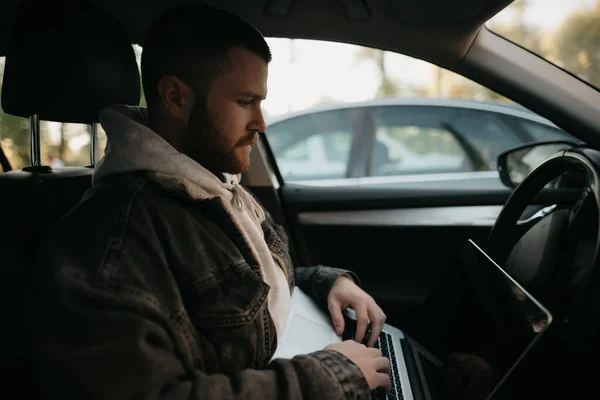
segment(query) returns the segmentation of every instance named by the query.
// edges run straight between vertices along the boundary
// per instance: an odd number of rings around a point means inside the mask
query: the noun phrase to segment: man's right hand
[[[390,387],[390,363],[388,359],[384,357],[379,349],[366,346],[353,340],[347,340],[342,342],[329,345],[323,350],[333,350],[342,354],[358,366],[365,377],[371,390],[382,387],[389,391]]]

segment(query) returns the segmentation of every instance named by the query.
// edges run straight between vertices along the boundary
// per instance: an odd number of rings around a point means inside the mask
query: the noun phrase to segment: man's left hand
[[[349,307],[353,308],[356,314],[357,326],[354,340],[360,343],[364,340],[370,323],[370,331],[366,345],[369,347],[373,346],[380,334],[386,320],[386,316],[374,299],[354,283],[351,278],[342,275],[336,279],[329,293],[327,301],[332,320],[338,335],[342,334],[344,330],[344,319],[342,313],[345,309]]]

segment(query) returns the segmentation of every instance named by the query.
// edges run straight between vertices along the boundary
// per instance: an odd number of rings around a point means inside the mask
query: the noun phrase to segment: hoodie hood
[[[149,123],[147,109],[140,107],[118,105],[108,107],[101,111],[99,115],[100,122],[106,133],[108,141],[104,156],[96,165],[92,180],[93,186],[104,178],[111,175],[130,172],[145,171],[149,172],[152,177],[168,189],[177,190],[183,189],[189,196],[195,199],[209,199],[215,197],[223,197],[230,200],[239,183],[239,179],[237,175],[224,174],[225,183],[211,172],[186,155],[178,151],[159,135],[148,127]]]

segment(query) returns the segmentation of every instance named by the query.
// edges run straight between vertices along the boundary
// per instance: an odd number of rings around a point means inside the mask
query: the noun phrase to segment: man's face
[[[183,152],[211,171],[237,174],[245,172],[249,168],[251,147],[258,139],[258,132],[265,131],[266,127],[260,106],[266,96],[267,88],[268,65],[262,58],[243,48],[234,48],[229,51],[229,67],[211,83],[205,102],[196,100],[190,118],[187,131],[183,139]]]

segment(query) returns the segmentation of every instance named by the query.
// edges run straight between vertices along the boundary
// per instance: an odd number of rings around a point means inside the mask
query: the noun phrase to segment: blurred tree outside
[[[504,37],[537,54],[543,57],[548,57],[550,42],[544,42],[544,34],[540,28],[527,22],[525,17],[528,8],[531,4],[531,0],[515,0],[510,7],[514,11],[515,19],[509,24],[489,24],[491,30],[497,34]]]
[[[553,61],[563,68],[595,86],[600,88],[600,1],[597,1],[595,5],[589,8],[585,7],[569,16],[555,33],[554,40],[555,44],[551,54]]]
[[[447,97],[459,98],[473,100],[488,100],[509,101],[506,98],[484,87],[457,74],[439,67],[433,66],[434,67],[431,87],[415,85],[404,87],[390,75],[385,63],[387,51],[366,47],[361,47],[356,55],[357,63],[366,62],[370,62],[376,65],[380,82],[375,94],[375,98],[395,97],[406,96],[432,97],[436,98]]]
[[[531,0],[516,0],[511,6],[515,11],[517,17],[512,24],[503,26],[498,24],[489,26],[496,33],[510,40],[552,62],[596,87],[600,87],[600,0],[596,0],[592,6],[583,1],[581,7],[566,17],[560,25],[554,31],[544,32],[539,28],[526,23],[524,17]]]
[[[380,82],[375,95],[376,98],[391,97],[396,97],[400,95],[402,91],[400,85],[391,77],[386,69],[385,58],[386,52],[383,50],[366,47],[361,47],[356,56],[357,60],[357,63],[366,62],[370,62],[375,64],[379,75]]]

